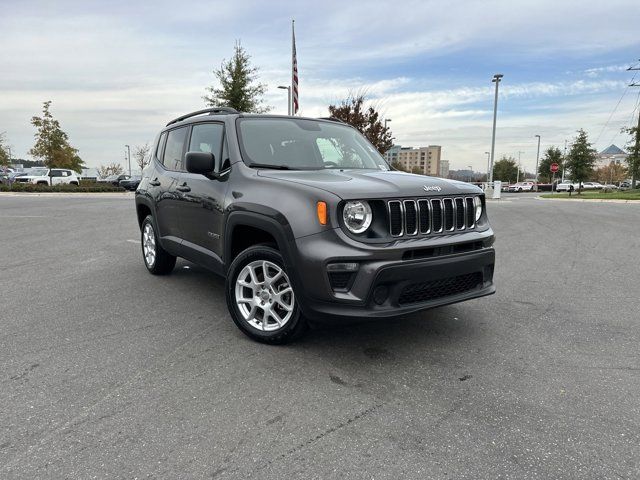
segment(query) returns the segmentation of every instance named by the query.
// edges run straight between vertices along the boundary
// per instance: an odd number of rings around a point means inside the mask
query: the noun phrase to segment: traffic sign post
[[[555,179],[555,175],[556,173],[559,169],[559,164],[557,163],[552,163],[550,167],[550,171],[553,173],[552,180],[552,184],[551,191],[553,194],[554,189]]]

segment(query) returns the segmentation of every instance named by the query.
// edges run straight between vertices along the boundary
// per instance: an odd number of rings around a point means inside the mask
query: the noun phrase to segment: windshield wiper
[[[286,165],[278,165],[268,164],[256,163],[252,163],[248,165],[250,167],[265,168],[281,170],[297,170]]]

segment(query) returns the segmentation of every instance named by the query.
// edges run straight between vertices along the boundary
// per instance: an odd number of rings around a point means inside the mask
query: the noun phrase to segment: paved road
[[[0,197],[0,478],[212,478],[221,479],[520,478],[638,478],[640,474],[640,205],[571,203],[522,197],[489,203],[490,212],[497,234],[497,295],[388,322],[317,330],[292,347],[271,347],[251,342],[236,329],[227,314],[221,279],[182,261],[172,277],[152,278],[143,267],[131,197]]]

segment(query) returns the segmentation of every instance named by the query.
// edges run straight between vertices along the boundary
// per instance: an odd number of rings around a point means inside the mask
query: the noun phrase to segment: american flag
[[[298,112],[299,108],[298,87],[298,76],[297,59],[295,41],[294,25],[294,21],[292,19],[292,86],[292,114],[294,115]]]

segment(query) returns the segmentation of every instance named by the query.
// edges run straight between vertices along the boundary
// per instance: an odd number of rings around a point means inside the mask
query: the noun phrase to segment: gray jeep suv
[[[179,256],[226,277],[226,297],[230,314],[237,326],[251,338],[268,343],[284,343],[300,335],[310,322],[356,318],[387,318],[495,293],[492,280],[494,267],[493,232],[488,221],[483,193],[471,184],[393,171],[378,152],[357,130],[336,120],[239,113],[231,108],[214,108],[194,112],[169,122],[154,141],[151,164],[145,169],[135,199],[145,265],[152,274],[169,274]]]

